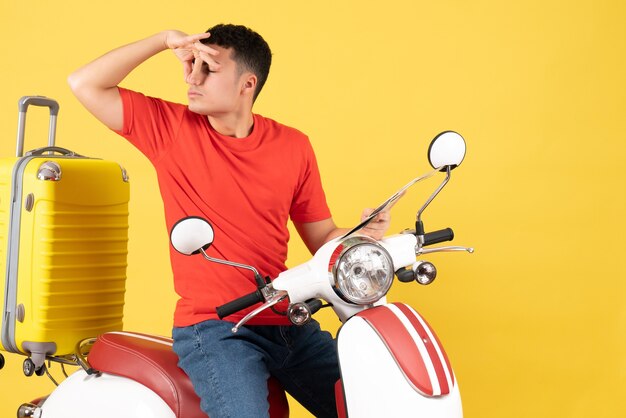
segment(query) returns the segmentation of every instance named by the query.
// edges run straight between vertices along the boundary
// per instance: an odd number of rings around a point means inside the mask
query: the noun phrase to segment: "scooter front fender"
[[[140,418],[175,418],[175,414],[165,402],[155,393],[139,383],[127,378],[104,373],[100,375],[88,375],[82,369],[71,375],[60,384],[45,401],[42,406],[42,418],[82,418],[86,417],[95,418],[127,417]]]
[[[345,408],[348,417],[406,417],[459,418],[463,416],[459,387],[447,356],[434,332],[422,317],[407,305],[397,303],[379,306],[359,313],[344,323],[337,336],[338,351]]]

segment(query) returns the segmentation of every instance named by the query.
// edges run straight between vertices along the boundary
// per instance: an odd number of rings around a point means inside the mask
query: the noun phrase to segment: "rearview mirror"
[[[432,167],[437,169],[440,168],[442,169],[448,166],[453,169],[460,165],[464,158],[466,151],[466,145],[462,136],[456,132],[452,131],[444,131],[436,136],[432,141],[428,150],[428,158]]]
[[[214,239],[214,231],[208,221],[202,218],[193,216],[181,219],[172,227],[170,235],[170,241],[173,247],[179,252],[185,255],[190,255],[199,253],[201,249],[206,250],[212,243]]]

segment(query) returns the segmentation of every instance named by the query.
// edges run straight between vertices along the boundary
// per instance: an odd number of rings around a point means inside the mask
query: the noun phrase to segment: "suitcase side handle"
[[[23,96],[18,102],[19,115],[18,116],[18,129],[17,136],[16,157],[22,157],[24,146],[26,111],[30,105],[44,107],[48,107],[50,110],[50,116],[48,140],[48,146],[53,147],[55,143],[57,117],[59,110],[59,103],[52,99],[42,96]]]

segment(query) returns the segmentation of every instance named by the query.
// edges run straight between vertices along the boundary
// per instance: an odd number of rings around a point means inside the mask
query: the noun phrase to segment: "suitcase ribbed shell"
[[[108,331],[122,329],[127,252],[129,184],[123,177],[122,169],[117,163],[95,159],[45,156],[0,159],[0,272],[4,273],[6,283],[0,290],[4,306],[2,326],[2,348],[7,351],[29,354],[41,348],[46,354],[65,355],[72,353],[78,341]],[[50,161],[61,167],[61,178],[57,181],[38,178],[41,166]],[[16,200],[12,212],[9,208],[12,200]],[[24,167],[14,171],[16,165]]]

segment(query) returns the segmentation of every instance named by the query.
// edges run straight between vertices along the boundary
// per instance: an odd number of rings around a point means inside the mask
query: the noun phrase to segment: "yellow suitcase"
[[[118,163],[85,157],[54,145],[58,104],[53,100],[38,96],[20,98],[19,109],[17,158],[0,158],[0,271],[5,273],[4,287],[0,285],[0,295],[3,307],[0,349],[29,356],[32,370],[25,370],[26,375],[41,369],[47,356],[62,357],[73,353],[78,342],[105,332],[122,328],[127,259],[129,184],[125,170]],[[29,105],[50,107],[50,123],[48,147],[37,149],[22,156],[26,113]]]

